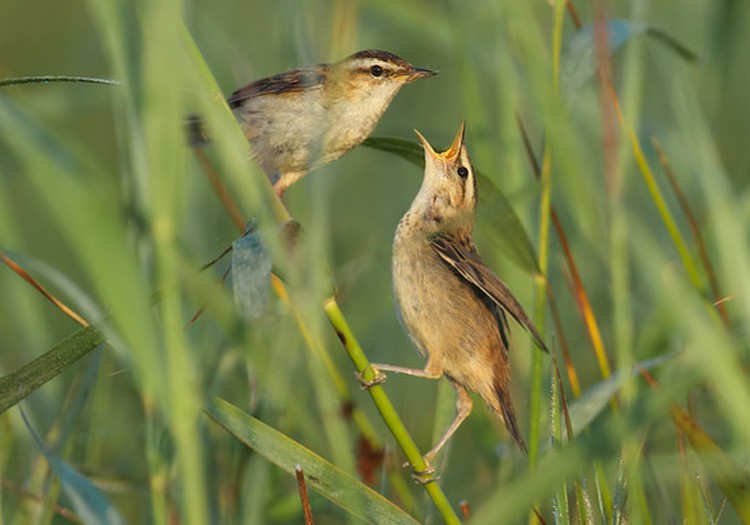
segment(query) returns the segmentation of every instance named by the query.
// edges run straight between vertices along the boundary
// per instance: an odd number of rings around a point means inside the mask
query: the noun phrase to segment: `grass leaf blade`
[[[418,522],[402,510],[351,476],[273,428],[245,413],[238,408],[223,400],[217,398],[208,407],[207,414],[227,431],[289,474],[294,476],[297,465],[301,465],[305,472],[307,484],[320,494],[347,511],[363,519],[369,523],[395,523],[414,524]]]
[[[40,356],[16,370],[0,378],[0,414],[13,406],[50,380],[57,376],[82,357],[94,349],[106,339],[96,328],[88,327],[79,330],[68,337]]]

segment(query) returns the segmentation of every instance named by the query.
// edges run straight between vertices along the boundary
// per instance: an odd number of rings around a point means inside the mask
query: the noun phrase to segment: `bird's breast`
[[[394,294],[403,327],[420,352],[431,357],[438,356],[445,370],[453,370],[454,376],[463,377],[462,370],[482,366],[501,355],[502,342],[495,315],[475,292],[473,288],[440,259],[425,239],[421,241],[404,235],[397,236],[393,249],[393,265],[392,269]]]
[[[253,97],[234,109],[234,115],[251,145],[253,154],[267,173],[286,173],[296,171],[307,171],[323,154],[323,142],[327,125],[324,108],[321,99],[323,92],[320,88],[302,91],[279,94],[269,94]]]

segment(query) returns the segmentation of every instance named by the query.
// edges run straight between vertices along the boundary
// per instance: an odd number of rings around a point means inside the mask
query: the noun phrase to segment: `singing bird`
[[[464,141],[465,128],[462,124],[450,148],[439,155],[421,134],[417,133],[425,154],[424,181],[410,208],[398,224],[393,245],[392,273],[394,294],[399,320],[416,348],[427,360],[424,370],[381,364],[372,365],[377,377],[373,383],[384,381],[383,370],[431,379],[447,378],[457,393],[457,413],[451,425],[424,458],[428,465],[471,412],[472,400],[469,391],[475,391],[503,421],[508,432],[521,450],[527,450],[519,427],[510,393],[510,372],[508,355],[510,340],[508,314],[529,331],[538,346],[546,351],[544,341],[510,290],[481,260],[472,238],[477,198],[476,181]]]

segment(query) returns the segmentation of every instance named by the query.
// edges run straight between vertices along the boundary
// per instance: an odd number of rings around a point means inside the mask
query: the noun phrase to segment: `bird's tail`
[[[520,450],[525,454],[527,453],[527,448],[519,427],[510,393],[506,383],[504,386],[501,381],[496,381],[494,387],[495,399],[487,400],[490,406],[502,419],[508,432],[515,442]]]

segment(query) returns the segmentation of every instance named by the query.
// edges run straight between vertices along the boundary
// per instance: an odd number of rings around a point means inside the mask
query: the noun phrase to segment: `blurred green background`
[[[544,185],[536,180],[517,123],[522,120],[539,162],[548,151],[550,195],[597,319],[611,368],[623,378],[618,401],[588,411],[596,419],[559,459],[550,451],[559,445],[561,414],[552,358],[539,355],[521,328],[513,327],[513,393],[525,436],[535,427],[544,470],[529,465],[511,445],[500,422],[479,402],[438,466],[442,485],[453,507],[468,500],[478,523],[526,522],[533,503],[552,522],[737,523],[743,519],[692,448],[682,454],[666,407],[680,402],[737,465],[746,465],[750,425],[746,323],[750,314],[750,270],[747,231],[750,171],[750,67],[750,3],[739,0],[574,3],[582,23],[591,25],[601,8],[607,18],[629,20],[608,63],[627,127],[617,120],[608,93],[587,66],[597,54],[593,35],[571,49],[576,28],[567,12],[546,2],[375,0],[205,2],[92,0],[35,4],[7,0],[0,5],[0,79],[50,74],[119,79],[123,86],[64,83],[0,86],[0,247],[65,302],[91,319],[107,317],[111,346],[80,361],[19,404],[48,448],[94,482],[130,523],[301,523],[302,516],[294,480],[221,430],[200,412],[206,401],[219,394],[353,475],[360,432],[341,410],[341,400],[321,360],[300,331],[293,312],[299,311],[313,340],[331,357],[352,396],[387,447],[385,467],[376,466],[374,487],[421,522],[442,520],[400,464],[403,460],[319,307],[335,285],[338,301],[369,360],[415,367],[423,363],[396,321],[390,289],[390,248],[395,227],[421,184],[421,168],[385,152],[362,146],[305,178],[284,195],[289,209],[305,230],[301,258],[278,265],[289,279],[294,309],[272,296],[265,316],[248,323],[232,312],[231,286],[217,284],[227,261],[200,275],[198,270],[239,236],[182,136],[182,116],[194,112],[219,114],[218,99],[188,42],[191,36],[225,97],[242,84],[298,66],[338,60],[360,49],[383,48],[440,75],[403,88],[373,134],[413,140],[415,127],[439,149],[447,147],[463,119],[467,122],[467,144],[474,163],[507,197],[525,229],[506,234],[545,247],[547,276],[564,332],[554,325],[533,268],[516,263],[482,217],[499,205],[496,196],[480,197],[476,239],[481,254],[535,318],[558,359],[568,403],[576,397],[560,349],[564,337],[583,392],[604,384],[559,239],[545,232]],[[46,465],[17,406],[0,416],[0,523],[67,523],[56,506],[74,507]],[[4,266],[0,270],[0,376],[8,373],[48,350],[79,327]],[[426,451],[453,416],[453,394],[445,384],[392,376],[384,387],[420,448]],[[259,174],[236,141],[217,153],[220,173],[247,216],[255,216],[267,236],[275,230]],[[704,236],[720,293],[712,292],[691,231],[651,144],[658,138]],[[688,250],[680,253],[633,156],[631,126]],[[358,522],[313,491],[313,512],[318,523]],[[663,387],[656,392],[630,371],[634,363],[679,351],[651,372]],[[560,10],[561,62],[576,87],[556,88],[555,8]],[[698,55],[689,61],[636,24],[659,28]],[[722,322],[711,302],[726,298],[727,316]],[[187,331],[183,325],[204,305],[207,312]],[[737,488],[736,496],[750,506],[750,495]],[[697,267],[693,281],[685,257]]]

